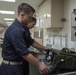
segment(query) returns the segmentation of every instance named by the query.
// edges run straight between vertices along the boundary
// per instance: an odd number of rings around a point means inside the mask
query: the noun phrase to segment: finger
[[[48,69],[48,68],[46,68],[42,71],[45,75],[46,74],[50,72]]]
[[[52,71],[48,68],[46,68],[46,73],[48,73]]]
[[[46,70],[43,70],[42,73],[45,74],[46,74]]]
[[[49,71],[50,70],[46,69],[46,73],[49,73]]]
[[[48,66],[47,68],[49,72],[51,72],[51,68],[50,70]]]

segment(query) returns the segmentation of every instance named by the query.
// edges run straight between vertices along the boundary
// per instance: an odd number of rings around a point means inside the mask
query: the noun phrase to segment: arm
[[[41,62],[37,59],[30,53],[27,55],[23,55],[22,57],[30,63],[36,66],[38,66]]]
[[[21,56],[30,63],[36,66],[37,66],[37,67],[41,73],[46,73],[50,72],[50,71],[47,66],[43,63],[41,62],[37,59],[31,54],[30,53],[27,55]]]
[[[28,40],[30,43],[30,45],[36,48],[42,52],[42,51],[47,50],[49,49],[45,47],[46,46],[41,45],[33,39],[32,40],[31,36],[29,36],[29,40]]]
[[[34,40],[33,44],[31,45],[36,48],[42,52],[43,50],[47,50],[47,48],[45,46],[41,45],[37,42]]]

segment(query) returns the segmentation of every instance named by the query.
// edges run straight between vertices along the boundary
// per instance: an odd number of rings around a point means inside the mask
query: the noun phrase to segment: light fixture
[[[11,23],[10,24],[13,22],[6,22],[7,24]]]
[[[11,2],[15,2],[15,0],[0,0],[1,1]]]
[[[9,26],[12,24],[7,24]]]
[[[0,10],[0,13],[3,14],[12,14],[12,15],[16,13],[13,11],[12,11]]]
[[[4,20],[8,20],[13,21],[15,19],[9,18],[4,18]]]
[[[9,27],[12,23],[13,22],[6,22]]]

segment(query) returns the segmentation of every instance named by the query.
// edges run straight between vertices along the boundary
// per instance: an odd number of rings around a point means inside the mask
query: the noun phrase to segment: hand
[[[52,71],[43,63],[39,63],[38,68],[39,72],[42,74],[46,74]]]
[[[45,47],[44,46],[44,51],[49,51],[49,53],[52,49]]]

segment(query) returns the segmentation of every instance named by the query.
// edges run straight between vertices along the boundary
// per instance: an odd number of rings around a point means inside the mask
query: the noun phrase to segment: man
[[[42,51],[45,50],[47,50],[47,48],[39,44],[30,37],[30,35],[29,30],[27,26],[31,20],[35,11],[34,8],[29,5],[30,4],[25,3],[21,3],[18,7],[18,16],[9,28],[6,30],[3,43],[2,53],[3,61],[1,65],[1,75],[7,75],[5,74],[10,75],[23,75],[23,71],[21,70],[23,70],[21,65],[23,60],[23,59],[32,64],[36,66],[37,66],[40,71],[40,72],[44,73],[48,73],[49,71],[49,70],[46,65],[41,62],[32,55],[28,49],[28,47],[32,46],[31,45],[36,48],[37,48]]]
[[[29,63],[28,62],[24,60],[22,64],[23,70],[23,75],[29,75]],[[34,27],[36,24],[36,18],[32,17],[32,18],[31,22],[27,25],[28,29],[30,29],[34,28]],[[27,65],[27,66],[26,67],[26,65]]]
[[[30,29],[34,28],[34,27],[36,24],[36,18],[32,17],[32,18],[31,22],[26,26]]]
[[[29,75],[29,63],[28,62],[24,60],[22,64],[23,70],[23,75]],[[30,29],[34,28],[34,27],[36,24],[36,18],[32,17],[32,18],[31,22],[27,25],[28,29]],[[33,55],[34,55],[34,54],[33,53]],[[26,65],[27,65],[27,66],[26,67]]]

